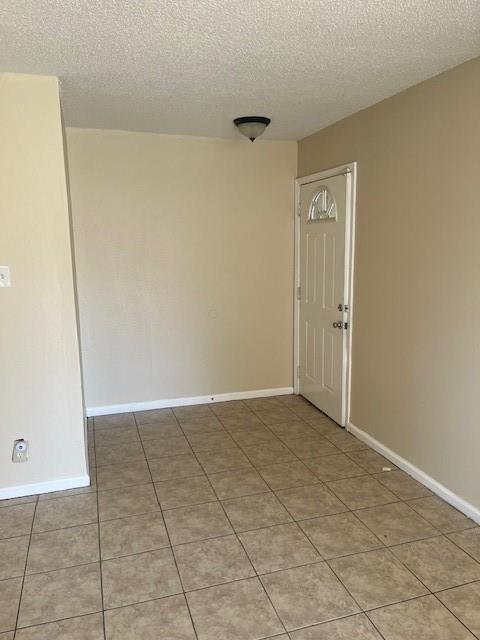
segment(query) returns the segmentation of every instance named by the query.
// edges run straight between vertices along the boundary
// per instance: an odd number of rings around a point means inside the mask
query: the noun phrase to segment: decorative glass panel
[[[321,186],[313,198],[308,213],[308,221],[336,220],[337,216],[337,206],[334,197],[326,186]]]

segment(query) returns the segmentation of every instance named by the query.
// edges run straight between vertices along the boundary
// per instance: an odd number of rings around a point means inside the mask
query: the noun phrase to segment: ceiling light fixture
[[[266,128],[271,122],[270,118],[258,116],[248,116],[244,117],[235,118],[233,122],[240,132],[243,135],[249,138],[252,142],[264,132]]]

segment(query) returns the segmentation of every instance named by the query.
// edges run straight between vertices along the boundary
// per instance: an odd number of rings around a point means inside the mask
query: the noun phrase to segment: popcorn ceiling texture
[[[480,5],[477,0],[276,0],[77,0],[72,2],[61,0],[2,0],[0,7],[0,71],[48,74],[60,76],[65,121],[68,126],[118,129],[207,136],[231,137],[238,135],[230,121],[236,116],[254,113],[273,117],[266,137],[281,139],[298,139],[401,90],[479,54]]]

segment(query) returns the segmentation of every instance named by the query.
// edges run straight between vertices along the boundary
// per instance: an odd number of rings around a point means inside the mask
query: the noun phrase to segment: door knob
[[[343,324],[342,321],[337,321],[339,322],[333,322],[332,324],[333,328],[336,328],[341,329]]]

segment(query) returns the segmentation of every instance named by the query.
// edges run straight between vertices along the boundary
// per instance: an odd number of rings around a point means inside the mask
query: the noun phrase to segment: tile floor
[[[257,640],[261,639],[294,640],[465,640],[480,637],[480,528],[298,397],[287,396],[93,418],[89,426],[92,487],[0,502],[0,640]]]

